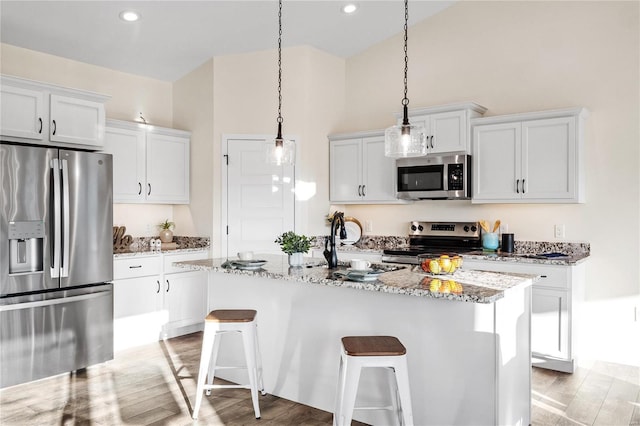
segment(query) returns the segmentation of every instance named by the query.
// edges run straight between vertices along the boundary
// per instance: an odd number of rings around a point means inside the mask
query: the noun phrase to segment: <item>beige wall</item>
[[[188,129],[191,133],[190,168],[190,204],[174,206],[174,221],[183,228],[180,235],[211,236],[213,231],[213,192],[212,187],[214,171],[218,168],[213,163],[213,150],[216,142],[213,135],[214,123],[213,103],[214,93],[213,89],[214,79],[214,60],[211,59],[173,84],[173,117],[174,126],[183,129]]]
[[[323,217],[328,210],[328,146],[326,135],[332,132],[335,125],[343,117],[345,96],[345,61],[310,47],[283,48],[282,58],[283,78],[282,87],[283,135],[298,138],[297,152],[300,162],[296,168],[296,179],[298,183],[315,184],[316,192],[298,199],[296,217],[298,231],[313,235],[327,232]],[[213,162],[214,172],[213,247],[214,253],[218,253],[221,239],[220,222],[221,188],[220,184],[221,142],[224,135],[237,134],[275,134],[277,127],[277,54],[275,50],[219,57],[214,58],[214,141]]]
[[[587,204],[557,205],[473,205],[469,202],[423,201],[407,206],[346,206],[345,212],[361,220],[373,221],[373,235],[406,234],[406,222],[412,220],[503,220],[518,239],[554,241],[553,224],[566,225],[566,240],[590,242],[593,255],[587,263],[587,282],[583,289],[586,297],[585,313],[577,324],[582,335],[589,335],[582,343],[584,356],[640,364],[639,322],[634,322],[634,307],[640,306],[639,240],[640,232],[639,69],[640,59],[639,2],[461,2],[430,19],[411,28],[409,34],[409,97],[413,108],[470,100],[488,107],[485,116],[577,106],[587,107],[592,112],[587,121],[586,164]],[[340,130],[346,131],[386,127],[394,122],[393,112],[399,111],[402,94],[402,39],[397,36],[347,60],[347,119]]]

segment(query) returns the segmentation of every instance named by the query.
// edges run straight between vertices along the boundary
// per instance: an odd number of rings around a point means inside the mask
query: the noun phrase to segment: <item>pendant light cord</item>
[[[278,124],[278,132],[277,139],[282,139],[281,130],[281,126],[283,119],[281,113],[282,96],[281,91],[282,74],[281,57],[282,30],[282,0],[279,0],[278,20],[279,22],[278,47],[278,116],[277,120]]]
[[[407,45],[408,39],[408,0],[405,0],[405,13],[404,36],[404,98],[402,99],[403,111],[403,126],[409,126],[408,112],[408,108],[409,100],[407,96],[408,92],[408,49]]]

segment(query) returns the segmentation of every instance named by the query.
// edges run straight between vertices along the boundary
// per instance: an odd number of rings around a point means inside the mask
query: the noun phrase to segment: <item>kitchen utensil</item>
[[[500,220],[496,220],[496,222],[494,224],[493,231],[491,231],[495,233],[499,228],[501,223],[501,221]]]
[[[479,223],[481,227],[485,233],[489,233],[491,232],[487,221],[485,220],[480,220]]]

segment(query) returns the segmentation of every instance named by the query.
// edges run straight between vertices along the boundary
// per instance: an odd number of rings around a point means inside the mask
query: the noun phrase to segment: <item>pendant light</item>
[[[278,45],[278,100],[277,135],[275,140],[268,142],[266,146],[267,162],[277,165],[290,164],[294,164],[295,158],[295,142],[283,139],[282,134],[282,125],[283,119],[281,114],[282,96],[281,92],[282,80],[281,49],[282,31],[282,0],[279,0],[278,19],[279,26]]]
[[[401,125],[395,125],[386,129],[385,134],[385,156],[390,157],[398,158],[424,156],[427,152],[426,131],[423,125],[410,125],[408,117],[408,109],[409,99],[407,98],[408,64],[407,46],[408,34],[408,0],[405,0],[404,50],[404,98],[402,99],[403,113],[403,120]]]

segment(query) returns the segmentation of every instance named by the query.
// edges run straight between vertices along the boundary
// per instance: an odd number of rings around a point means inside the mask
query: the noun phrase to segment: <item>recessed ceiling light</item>
[[[140,15],[136,12],[131,10],[125,10],[127,11],[122,11],[119,15],[119,17],[123,20],[128,22],[132,22],[136,21],[140,19]]]
[[[342,11],[346,14],[351,14],[355,12],[358,8],[358,6],[357,5],[353,3],[350,3],[343,6]]]

